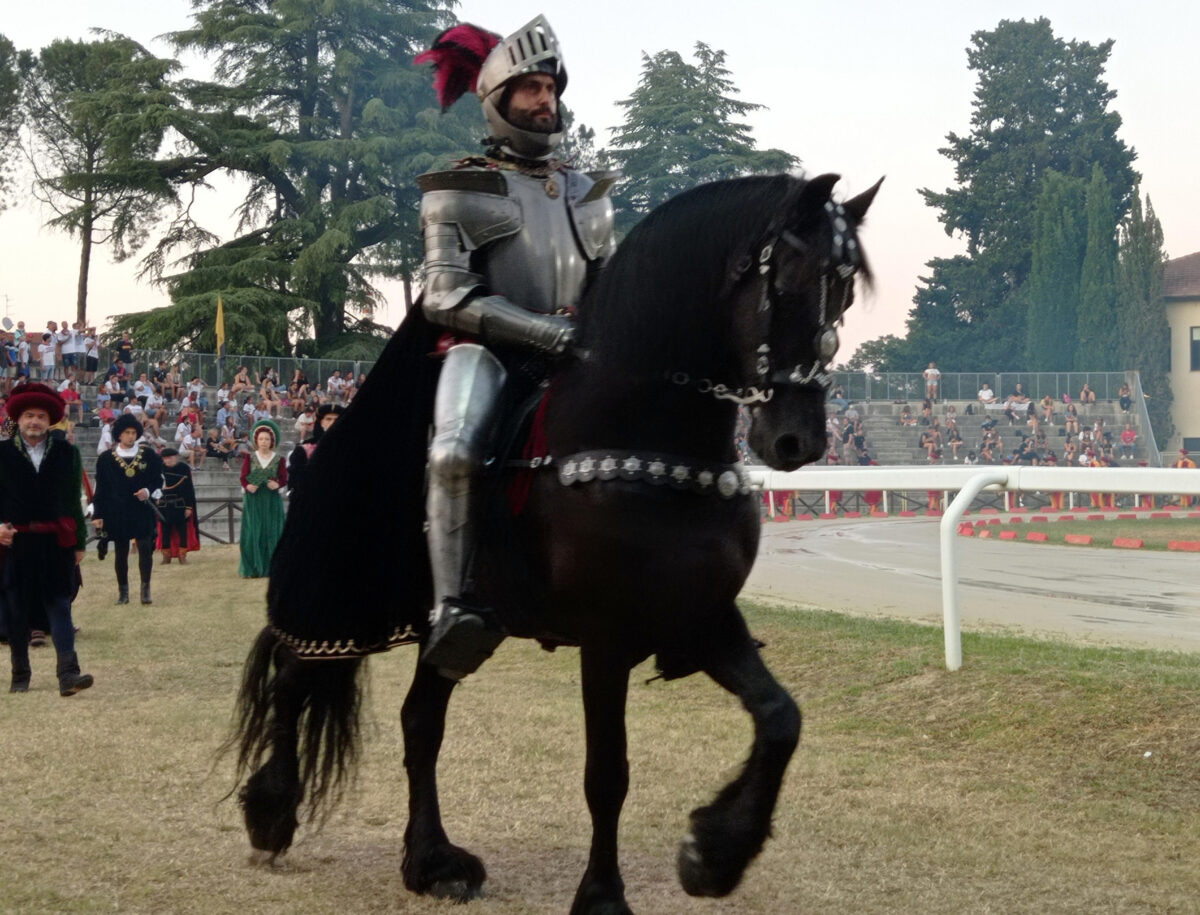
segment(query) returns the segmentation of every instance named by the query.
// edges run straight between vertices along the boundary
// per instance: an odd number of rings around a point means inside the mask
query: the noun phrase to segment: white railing
[[[1200,470],[1182,470],[1175,468],[1060,468],[1013,466],[879,466],[871,467],[813,467],[787,473],[763,467],[748,467],[752,485],[761,491],[828,491],[931,490],[958,491],[941,518],[940,533],[945,656],[947,669],[953,672],[962,666],[961,617],[958,599],[958,523],[974,499],[982,490],[1059,492],[1078,491],[1149,495],[1200,494]]]

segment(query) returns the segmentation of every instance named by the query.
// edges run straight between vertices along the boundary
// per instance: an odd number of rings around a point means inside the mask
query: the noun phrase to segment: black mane
[[[780,217],[791,209],[806,181],[783,174],[732,179],[702,185],[676,196],[651,212],[630,232],[604,270],[580,307],[581,337],[596,363],[606,370],[642,373],[713,371],[729,321],[717,306],[734,265],[745,255],[754,256],[769,233],[780,230]]]

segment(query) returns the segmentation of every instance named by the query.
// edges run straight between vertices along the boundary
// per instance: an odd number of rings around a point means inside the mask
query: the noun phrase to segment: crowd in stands
[[[138,365],[131,335],[125,332],[111,349],[112,359],[101,372],[100,345],[94,328],[51,321],[44,332],[28,332],[23,321],[0,333],[0,435],[8,426],[4,403],[15,384],[36,380],[54,386],[68,403],[62,429],[72,441],[74,424],[99,426],[98,455],[112,447],[111,427],[119,415],[132,414],[144,428],[143,439],[159,449],[172,446],[191,467],[200,468],[206,460],[217,460],[229,471],[231,458],[249,452],[248,432],[258,420],[268,418],[294,429],[296,442],[311,436],[317,409],[324,404],[348,404],[366,377],[336,370],[326,379],[308,379],[302,368],[285,384],[273,366],[253,374],[246,365],[238,365],[228,381],[222,381],[210,398],[210,389],[198,375],[184,379],[181,365],[155,364]]]

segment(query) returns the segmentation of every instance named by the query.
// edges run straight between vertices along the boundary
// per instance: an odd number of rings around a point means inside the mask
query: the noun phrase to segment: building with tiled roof
[[[1167,459],[1174,458],[1171,452],[1185,446],[1189,451],[1200,451],[1200,340],[1200,252],[1167,261],[1164,272],[1164,297],[1170,332],[1171,387],[1174,398],[1171,414],[1177,433],[1170,443],[1159,443]]]

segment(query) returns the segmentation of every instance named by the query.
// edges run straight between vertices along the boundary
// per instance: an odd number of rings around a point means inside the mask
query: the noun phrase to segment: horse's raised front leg
[[[586,746],[585,794],[592,821],[592,839],[588,865],[573,902],[570,915],[633,915],[624,898],[624,887],[618,863],[618,825],[629,782],[625,717],[629,667],[625,661],[611,652],[585,647],[581,654],[583,700],[585,713]]]
[[[738,697],[754,720],[755,734],[751,753],[740,775],[720,792],[711,804],[691,812],[691,831],[681,844],[678,860],[678,874],[684,890],[692,896],[725,896],[736,888],[749,862],[758,854],[770,833],[771,819],[785,770],[798,742],[802,719],[797,705],[765,666],[739,612],[734,607],[728,624],[714,642],[712,661],[703,668],[714,681]]]
[[[442,825],[436,778],[436,766],[443,738],[447,707],[455,682],[439,675],[433,667],[419,662],[402,710],[402,723],[405,746],[405,763],[409,789],[409,820],[405,833],[402,871],[406,888],[416,893],[463,901],[479,897],[487,871],[478,857],[450,843]]]

